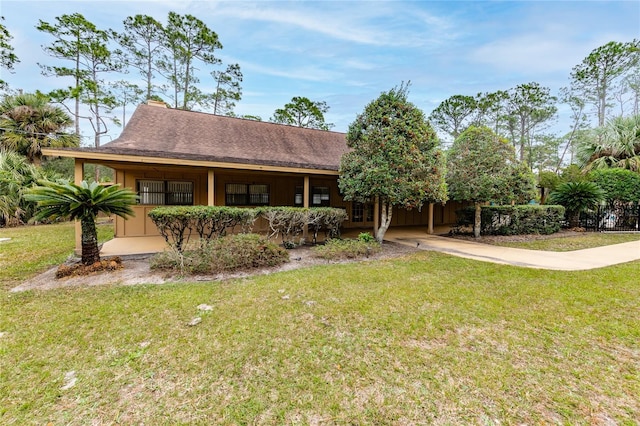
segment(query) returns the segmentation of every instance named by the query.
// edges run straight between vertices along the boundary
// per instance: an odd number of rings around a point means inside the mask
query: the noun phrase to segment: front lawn
[[[12,228],[0,228],[0,238],[9,238],[11,240],[0,242],[0,291],[7,290],[17,285],[26,279],[51,267],[58,265],[66,260],[73,252],[75,246],[74,227],[73,221],[49,225],[27,226]],[[101,244],[113,237],[113,224],[97,224],[98,239]]]
[[[0,293],[0,424],[9,424],[407,424],[634,424],[640,416],[640,339],[640,262],[581,272],[545,271],[484,263],[431,252],[422,252],[402,258],[344,265],[329,265],[230,281],[124,287],[91,287],[40,292]],[[202,321],[193,327],[186,324],[197,316]],[[199,304],[211,305],[212,311],[199,311]]]

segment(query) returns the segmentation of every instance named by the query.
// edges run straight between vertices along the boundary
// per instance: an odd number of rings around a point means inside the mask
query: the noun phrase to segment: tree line
[[[445,100],[428,116],[407,100],[408,84],[383,93],[368,105],[350,126],[346,138],[351,151],[341,159],[339,186],[346,200],[365,202],[380,201],[382,215],[377,237],[381,240],[391,221],[392,207],[421,208],[424,203],[446,202],[448,198],[474,202],[478,217],[480,205],[487,202],[525,202],[534,197],[535,180],[531,171],[537,169],[540,186],[545,171],[552,170],[557,176],[568,152],[585,168],[612,167],[626,168],[636,173],[640,171],[640,116],[638,112],[640,93],[640,41],[611,42],[594,50],[572,70],[569,86],[556,95],[536,82],[521,84],[507,90],[473,95],[455,95]],[[38,29],[51,35],[54,41],[44,50],[60,62],[53,65],[39,64],[45,75],[73,78],[74,85],[45,94],[40,93],[5,96],[0,106],[0,142],[38,165],[42,146],[73,146],[78,144],[78,120],[88,118],[94,129],[96,146],[100,146],[100,136],[106,132],[106,116],[115,108],[154,98],[175,109],[209,109],[215,114],[233,115],[233,108],[241,96],[242,73],[238,64],[223,65],[214,53],[223,47],[216,33],[195,17],[170,12],[165,24],[143,14],[124,19],[124,31],[102,30],[78,14],[60,16],[52,23],[39,21]],[[270,121],[297,126],[328,130],[333,126],[323,120],[329,105],[298,96],[276,111]],[[559,101],[571,106],[573,123],[570,132],[560,138],[544,133],[557,114]],[[10,44],[11,36],[0,20],[0,51],[2,68],[11,70],[19,60]],[[207,68],[215,84],[215,92],[208,94],[199,88],[195,69]],[[144,84],[139,85],[123,80],[114,83],[105,76],[126,70],[137,70]],[[0,171],[0,184],[12,184],[11,190],[20,192],[9,172],[17,160],[3,155],[3,161],[8,167]],[[444,152],[434,128],[449,135],[454,141],[448,152]],[[589,129],[588,113],[597,117],[597,130]],[[91,115],[82,117],[80,105],[87,107]],[[71,102],[70,119],[62,108]],[[24,205],[12,210],[21,217]],[[20,167],[32,174],[34,170],[21,163]],[[75,122],[75,133],[66,131]]]
[[[589,116],[595,117],[595,127],[602,128],[615,117],[638,116],[640,108],[640,40],[628,42],[612,41],[595,49],[571,70],[568,87],[561,89],[558,94],[552,94],[550,89],[535,82],[523,83],[509,89],[472,95],[456,94],[443,101],[429,116],[430,123],[448,137],[455,139],[469,126],[485,126],[509,140],[517,151],[519,160],[527,163],[531,170],[552,170],[557,173],[563,164],[576,161],[577,146],[589,140],[598,139],[593,133]],[[565,135],[557,136],[546,132],[557,116],[559,103],[567,105],[571,112],[571,127]]]
[[[38,64],[44,76],[67,78],[72,84],[45,94],[53,103],[67,109],[73,121],[75,134],[80,136],[80,120],[87,120],[93,128],[94,147],[100,146],[100,139],[108,130],[108,123],[124,124],[126,117],[126,107],[150,100],[162,101],[170,108],[205,111],[220,115],[235,116],[234,108],[241,99],[243,74],[238,63],[223,64],[216,53],[224,47],[217,34],[194,15],[169,12],[165,22],[161,22],[148,15],[135,15],[124,19],[122,28],[117,30],[99,28],[80,13],[57,16],[53,22],[38,21],[36,29],[51,36],[51,42],[42,47],[53,62]],[[328,109],[327,103],[297,96],[282,108],[276,110],[270,121],[287,124],[328,130],[332,125],[323,119]],[[0,20],[0,66],[11,72],[19,59],[11,44],[12,36]],[[117,107],[122,108],[122,118],[116,117],[113,113]],[[138,74],[133,78],[117,79],[121,74]],[[8,84],[0,79],[0,89],[9,90]],[[204,84],[215,87],[213,91],[203,90]],[[243,118],[262,120],[257,116],[244,116]],[[201,80],[207,73],[210,79],[205,82]],[[67,126],[61,126],[60,130],[67,131]]]

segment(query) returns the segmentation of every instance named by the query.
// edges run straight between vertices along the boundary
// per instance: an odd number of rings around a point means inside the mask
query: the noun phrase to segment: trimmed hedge
[[[482,206],[481,219],[481,235],[511,235],[534,234],[551,234],[559,231],[564,220],[565,208],[557,205],[517,205],[515,206]],[[457,228],[472,226],[474,222],[475,208],[471,206],[457,211]]]
[[[256,210],[233,207],[215,206],[177,206],[173,207],[156,207],[148,213],[150,217],[167,243],[178,252],[182,252],[189,240],[192,232],[196,232],[202,243],[224,236],[229,231],[239,226],[242,233],[249,232],[256,218]]]
[[[342,209],[325,207],[315,208],[283,207],[267,207],[259,209],[259,214],[267,220],[271,231],[269,238],[280,235],[285,247],[292,247],[296,244],[296,240],[301,241],[299,237],[302,233],[306,224],[312,235],[312,240],[315,244],[319,232],[324,231],[326,236],[334,238],[340,236],[340,228],[342,224],[348,217],[346,211]]]
[[[264,217],[267,221],[271,230],[269,238],[280,235],[285,247],[293,247],[307,225],[315,244],[319,232],[324,231],[326,236],[331,238],[340,237],[340,227],[347,218],[347,213],[344,209],[323,207],[319,208],[279,207],[247,208],[217,206],[174,206],[170,207],[157,207],[150,211],[149,216],[154,223],[165,240],[173,249],[180,253],[184,251],[192,235],[198,235],[200,244],[204,245],[213,240],[225,236],[229,231],[239,228],[241,233],[250,232],[254,222],[258,216]]]

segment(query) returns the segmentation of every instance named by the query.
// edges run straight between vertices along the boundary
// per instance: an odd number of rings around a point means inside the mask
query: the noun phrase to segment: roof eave
[[[317,168],[293,167],[269,165],[228,162],[205,160],[198,160],[170,158],[153,156],[137,155],[129,155],[117,154],[92,150],[73,150],[65,149],[43,148],[42,151],[43,155],[106,162],[135,163],[167,165],[191,166],[195,167],[216,168],[256,171],[263,171],[306,174],[333,175],[337,176],[339,174],[338,170]]]

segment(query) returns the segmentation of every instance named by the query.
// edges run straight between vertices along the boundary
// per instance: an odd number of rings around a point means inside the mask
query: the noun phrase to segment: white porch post
[[[305,208],[309,208],[310,188],[310,177],[307,175],[304,176],[303,191],[303,207]],[[308,237],[308,225],[305,225],[303,229],[303,237],[306,241]]]
[[[76,158],[74,162],[74,182],[76,185],[80,185],[84,178],[84,162]],[[75,251],[76,255],[81,255],[82,249],[82,238],[81,240],[82,233],[81,224],[79,220],[75,220]]]
[[[210,206],[215,206],[215,173],[213,169],[209,169],[208,171],[207,188],[207,205]]]

